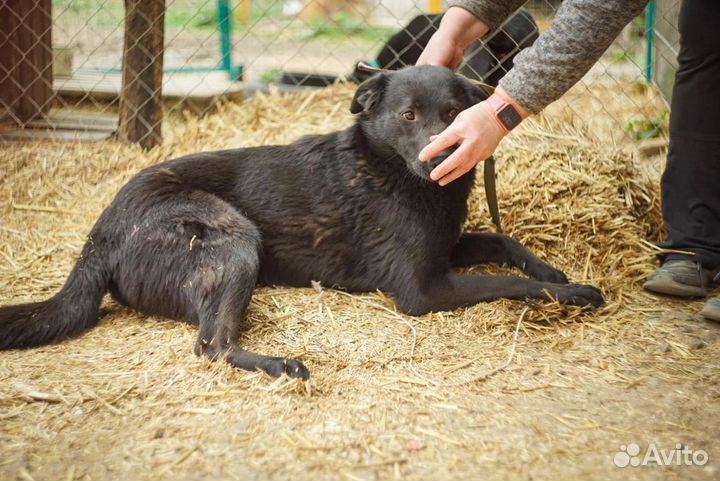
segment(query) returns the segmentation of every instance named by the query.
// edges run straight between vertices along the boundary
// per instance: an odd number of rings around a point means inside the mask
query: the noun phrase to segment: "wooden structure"
[[[0,131],[0,139],[49,138],[65,139],[78,137],[89,139],[107,138],[116,130],[118,139],[138,143],[145,148],[151,148],[161,142],[162,107],[161,103],[165,0],[125,0],[126,9],[122,85],[120,89],[120,123],[106,116],[100,119],[94,114],[79,114],[66,111],[50,111],[54,101],[53,84],[52,17],[52,0],[1,0],[0,5],[0,122],[3,127]]]
[[[52,0],[1,0],[0,5],[0,142],[11,140],[71,140],[75,139],[96,140],[109,138],[117,128],[117,120],[113,115],[75,112],[65,109],[53,108],[55,104],[52,37]]]
[[[13,121],[17,123],[25,123],[41,117],[48,112],[51,106],[53,94],[52,50],[51,27],[52,23],[51,0],[2,0],[0,4],[0,121]]]
[[[0,144],[3,141],[52,140],[71,141],[76,140],[91,141],[108,139],[117,131],[118,119],[116,114],[94,112],[90,113],[77,111],[71,108],[54,108],[40,119],[30,121],[21,126],[10,126],[0,129]]]
[[[240,100],[244,98],[245,86],[241,83],[229,79],[227,73],[220,70],[212,72],[192,72],[179,74],[171,73],[164,74],[161,94],[164,107],[172,110],[177,108],[191,110],[201,115],[211,109],[218,101],[227,99]],[[76,99],[84,99],[99,103],[114,102],[119,100],[122,87],[122,78],[118,75],[111,75],[101,72],[76,72],[70,78],[55,78],[53,88],[56,94],[70,102]]]
[[[151,148],[161,142],[161,134],[162,112],[161,97],[163,70],[164,26],[165,0],[125,0],[126,14],[123,57],[123,74],[120,101],[120,118],[118,132],[118,138],[125,141],[137,142],[144,148]]]

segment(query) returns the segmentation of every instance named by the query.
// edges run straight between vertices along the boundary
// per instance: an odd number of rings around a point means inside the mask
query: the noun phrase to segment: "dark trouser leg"
[[[705,269],[719,269],[720,262],[720,1],[684,0],[681,9],[679,23],[681,38],[678,69],[673,94],[670,124],[670,146],[665,173],[662,180],[663,216],[668,229],[668,238],[661,246],[668,248],[694,252],[698,260]]]

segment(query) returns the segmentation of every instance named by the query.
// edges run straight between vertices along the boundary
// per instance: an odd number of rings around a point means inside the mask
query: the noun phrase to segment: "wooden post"
[[[0,0],[0,111],[4,111],[5,116],[23,124],[46,114],[52,106],[53,87],[51,35],[51,0]]]
[[[163,52],[165,0],[125,0],[125,26],[123,56],[123,67],[118,134],[118,139],[129,142],[138,143],[147,150],[161,143],[162,104],[161,98],[163,71]]]

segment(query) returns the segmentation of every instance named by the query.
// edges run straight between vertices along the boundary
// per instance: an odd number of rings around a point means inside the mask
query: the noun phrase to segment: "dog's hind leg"
[[[453,267],[468,267],[474,265],[490,263],[510,265],[521,269],[524,273],[533,278],[542,281],[556,283],[567,283],[568,279],[565,274],[541,260],[525,247],[515,240],[505,235],[492,233],[463,233],[452,252],[451,260]]]
[[[184,192],[180,191],[155,201],[152,210],[127,242],[115,284],[113,295],[124,303],[145,313],[195,322],[200,326],[194,353],[216,360],[224,359],[233,366],[248,370],[260,369],[275,377],[285,374],[306,380],[310,374],[301,362],[289,359],[265,356],[240,349],[239,343],[240,325],[249,304],[257,280],[260,263],[261,235],[254,223],[218,197],[204,192]]]
[[[259,266],[258,250],[259,246],[259,236],[248,234],[241,237],[235,236],[230,237],[225,245],[215,245],[210,256],[215,260],[205,264],[195,273],[199,284],[195,296],[200,330],[195,349],[196,354],[202,354],[213,360],[223,358],[233,366],[247,370],[262,370],[275,378],[284,374],[294,378],[309,379],[309,371],[300,361],[279,357],[269,357],[242,349],[239,345],[240,322],[246,313],[257,278]],[[216,264],[217,260],[222,260],[222,266]]]

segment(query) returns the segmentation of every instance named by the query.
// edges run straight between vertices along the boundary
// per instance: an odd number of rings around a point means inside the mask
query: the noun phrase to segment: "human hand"
[[[459,113],[451,124],[441,133],[431,138],[431,142],[419,153],[419,161],[426,162],[435,157],[445,150],[458,144],[458,148],[430,173],[430,178],[444,186],[462,176],[473,168],[478,163],[485,160],[491,156],[502,139],[508,133],[497,122],[493,109],[485,102],[481,102]]]
[[[483,36],[490,30],[485,23],[468,11],[459,7],[452,7],[447,10],[442,19],[438,30],[431,38],[418,59],[415,65],[429,65],[444,66],[454,70],[459,66],[462,60],[464,49],[474,41]]]
[[[425,65],[444,66],[454,70],[459,66],[463,58],[464,52],[464,48],[448,35],[438,31],[431,37],[416,63],[416,65]]]

